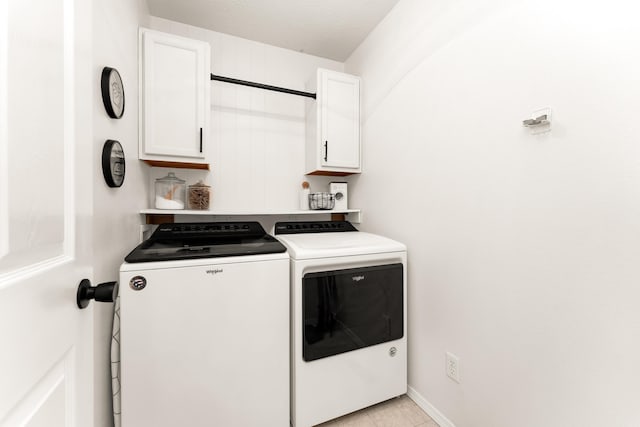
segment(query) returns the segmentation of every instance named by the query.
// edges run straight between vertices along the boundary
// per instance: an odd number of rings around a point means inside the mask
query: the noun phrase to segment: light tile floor
[[[425,413],[407,396],[405,395],[378,404],[316,426],[317,427],[426,427],[439,427],[438,424]]]

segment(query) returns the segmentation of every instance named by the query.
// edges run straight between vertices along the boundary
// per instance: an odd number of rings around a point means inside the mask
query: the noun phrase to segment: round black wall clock
[[[120,187],[123,183],[125,176],[125,157],[123,149],[120,143],[114,140],[107,140],[103,146],[102,157],[102,167],[104,179],[109,187]]]
[[[122,81],[120,75],[116,69],[108,67],[104,67],[102,72],[101,81],[101,90],[104,107],[111,118],[120,119],[124,113],[125,101],[124,90]]]

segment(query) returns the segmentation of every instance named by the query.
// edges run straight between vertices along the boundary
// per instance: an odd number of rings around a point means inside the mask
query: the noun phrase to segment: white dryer
[[[291,421],[293,427],[309,427],[406,393],[407,381],[406,247],[402,244],[381,236],[358,231],[348,222],[317,222],[280,222],[275,225],[275,236],[287,247],[291,260]]]
[[[283,245],[270,235],[256,222],[166,224],[159,226],[150,239],[144,242],[126,257],[120,269],[121,407],[121,427],[241,426],[285,427],[289,423],[289,258]]]

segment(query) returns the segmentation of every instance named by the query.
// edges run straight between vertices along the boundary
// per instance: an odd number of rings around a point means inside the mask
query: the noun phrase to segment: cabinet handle
[[[199,149],[201,154],[203,150],[203,129],[201,126],[200,131],[200,141],[199,139],[200,144]]]
[[[325,162],[328,161],[328,141],[325,141],[324,147],[325,145],[325,151],[324,160]]]

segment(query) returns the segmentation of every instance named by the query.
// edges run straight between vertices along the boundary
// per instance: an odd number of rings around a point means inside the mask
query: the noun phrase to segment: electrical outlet
[[[445,368],[447,376],[457,383],[460,383],[460,371],[459,358],[455,355],[449,352],[446,352],[446,366]]]

